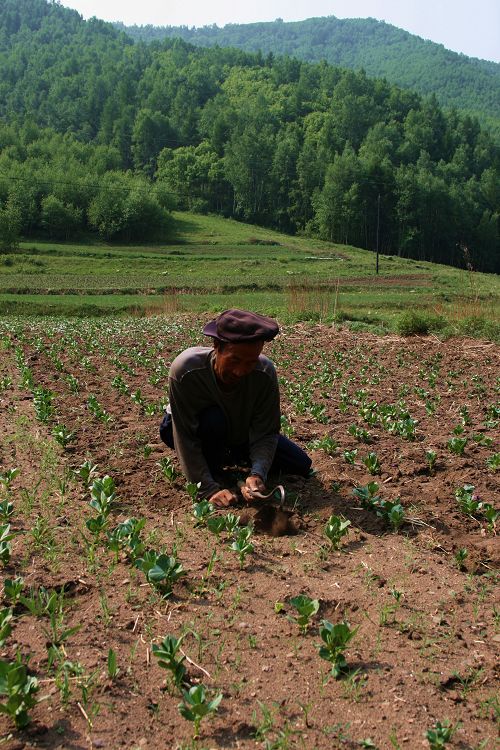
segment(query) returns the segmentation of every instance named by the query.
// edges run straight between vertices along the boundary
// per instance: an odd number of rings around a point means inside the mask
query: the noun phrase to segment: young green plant
[[[344,652],[347,646],[357,632],[359,628],[351,629],[348,623],[344,622],[333,624],[327,620],[323,620],[321,624],[320,635],[323,642],[319,649],[319,656],[332,664],[330,673],[336,680],[347,673],[348,669],[346,660],[344,656]]]

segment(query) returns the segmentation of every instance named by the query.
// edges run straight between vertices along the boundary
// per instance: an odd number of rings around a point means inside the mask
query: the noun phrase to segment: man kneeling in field
[[[267,476],[270,469],[308,477],[311,467],[311,459],[301,448],[280,433],[280,410],[278,381],[273,363],[262,354],[264,343],[272,340],[280,332],[277,323],[270,318],[247,311],[234,309],[225,311],[204,327],[203,333],[213,339],[213,347],[192,347],[181,353],[172,364],[169,375],[169,404],[160,429],[161,440],[177,452],[183,471],[189,482],[200,483],[200,497],[209,499],[216,507],[226,507],[238,501],[235,492],[222,488],[218,481],[222,467],[249,462],[250,472],[241,490],[244,500],[251,501],[255,492],[265,494]]]

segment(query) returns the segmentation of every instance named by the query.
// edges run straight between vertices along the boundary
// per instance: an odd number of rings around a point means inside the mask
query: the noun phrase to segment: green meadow
[[[500,287],[498,277],[409,259],[380,255],[377,275],[375,253],[347,246],[301,237],[292,237],[258,227],[217,217],[176,212],[173,232],[168,243],[152,245],[67,244],[38,241],[24,242],[14,251],[0,255],[0,314],[98,315],[130,313],[138,315],[175,312],[215,312],[233,306],[245,307],[291,320],[345,321],[348,325],[385,330],[398,330],[402,317],[412,314],[424,317],[431,330],[462,333],[497,338],[500,315]]]

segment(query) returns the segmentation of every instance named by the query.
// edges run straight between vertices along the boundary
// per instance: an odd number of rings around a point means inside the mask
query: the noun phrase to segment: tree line
[[[342,19],[330,16],[291,22],[276,21],[247,24],[228,24],[221,28],[214,25],[197,28],[184,26],[179,27],[129,26],[119,23],[114,24],[137,41],[159,41],[166,38],[180,38],[194,45],[206,47],[220,46],[237,48],[250,52],[260,52],[264,55],[288,55],[310,62],[325,61],[333,65],[359,70],[363,68],[370,77],[386,78],[392,83],[414,90],[423,95],[435,94],[440,104],[476,115],[482,123],[489,124],[500,140],[500,63],[476,59],[448,50],[442,45],[426,40],[382,21],[358,18]]]
[[[4,0],[0,14],[0,238],[11,234],[72,239],[90,231],[103,238],[129,241],[166,238],[171,225],[170,208],[214,212],[292,233],[300,233],[387,253],[451,264],[463,264],[464,247],[477,270],[500,272],[500,157],[493,136],[473,117],[441,109],[434,96],[427,98],[358,72],[321,63],[313,64],[286,57],[264,56],[231,49],[193,47],[178,39],[149,44],[135,43],[108,24],[94,20],[86,22],[76,13],[44,0]]]

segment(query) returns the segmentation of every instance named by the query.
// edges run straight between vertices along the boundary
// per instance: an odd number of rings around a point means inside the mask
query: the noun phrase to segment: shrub
[[[441,316],[432,315],[432,314],[420,311],[408,311],[402,315],[397,324],[397,332],[404,336],[419,335],[427,335],[434,330],[440,330],[445,326],[446,322]]]

